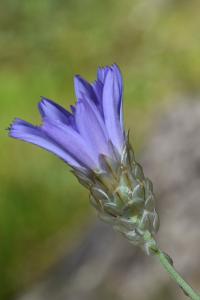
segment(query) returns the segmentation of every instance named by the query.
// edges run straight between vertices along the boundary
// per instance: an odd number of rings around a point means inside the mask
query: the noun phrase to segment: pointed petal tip
[[[82,78],[80,74],[75,74],[74,76],[74,80],[81,79]]]
[[[52,102],[51,100],[46,98],[47,97],[41,96],[40,97],[41,99],[39,103],[38,104],[38,108],[40,113],[43,119],[44,116],[45,118],[45,109],[47,105],[52,103]]]
[[[69,111],[64,108],[60,105],[53,101],[45,97],[42,97],[42,99],[38,104],[38,108],[39,110],[43,121],[56,122],[60,122],[64,124],[69,125],[73,127],[73,114]]]
[[[50,105],[52,105],[57,104],[55,102],[51,100],[44,96],[40,96],[41,99],[39,103],[38,104],[39,108],[43,106]]]
[[[80,80],[81,76],[78,74],[75,75],[73,81],[74,79],[74,85],[76,88],[76,86]]]
[[[97,101],[96,95],[92,86],[90,83],[79,75],[76,75],[74,78],[74,83],[75,93],[77,100],[82,99],[88,99],[86,100],[91,101],[96,103]]]
[[[87,84],[85,85],[89,84],[80,74],[76,74],[74,77],[74,83],[76,83]]]

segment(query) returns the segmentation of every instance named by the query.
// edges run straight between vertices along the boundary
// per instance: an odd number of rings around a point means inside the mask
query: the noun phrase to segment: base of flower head
[[[93,206],[97,209],[99,216],[102,220],[111,224],[115,230],[119,231],[122,234],[132,243],[143,247],[148,254],[151,252],[150,241],[147,242],[146,235],[147,231],[152,236],[158,231],[159,225],[159,218],[155,208],[155,199],[153,191],[153,186],[150,180],[145,177],[141,166],[136,162],[133,151],[129,143],[128,136],[121,155],[115,158],[115,159],[101,155],[99,159],[101,160],[102,169],[100,172],[92,171],[90,173],[86,174],[74,171],[80,182],[86,186],[90,191],[90,200]]]
[[[99,215],[100,219],[107,223],[111,224],[115,230],[121,233],[125,238],[129,240],[129,242],[137,246],[140,246],[147,254],[148,255],[153,254],[157,251],[157,247],[154,238],[154,234],[149,232],[146,228],[146,230],[141,229],[139,225],[138,225],[140,221],[138,222],[137,218],[127,219],[122,218],[118,217],[112,217],[108,215],[99,213]],[[155,213],[157,216],[156,212]]]

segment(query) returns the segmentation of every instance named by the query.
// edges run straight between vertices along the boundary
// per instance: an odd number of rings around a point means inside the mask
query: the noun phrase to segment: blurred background
[[[36,124],[40,123],[37,105],[42,95],[58,102],[66,107],[75,101],[73,86],[73,75],[79,74],[91,81],[95,79],[97,67],[107,65],[116,62],[120,67],[123,74],[125,86],[124,95],[124,103],[126,127],[131,129],[135,149],[139,157],[151,139],[152,132],[160,115],[174,106],[177,99],[198,97],[200,84],[200,20],[199,15],[200,5],[199,1],[169,0],[126,0],[122,1],[110,0],[69,0],[65,1],[47,0],[1,0],[0,9],[0,120],[0,299],[13,299],[39,282],[60,259],[78,243],[97,218],[89,204],[87,191],[79,185],[65,164],[52,155],[31,145],[9,139],[5,130],[16,116]]]

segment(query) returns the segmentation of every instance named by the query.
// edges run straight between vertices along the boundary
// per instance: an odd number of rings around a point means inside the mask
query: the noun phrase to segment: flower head
[[[97,210],[102,219],[112,224],[114,228],[126,236],[132,243],[142,245],[149,253],[149,247],[146,241],[146,237],[148,233],[153,234],[158,230],[159,225],[158,216],[155,209],[155,202],[152,184],[149,179],[144,176],[142,168],[136,161],[128,137],[124,132],[122,98],[123,94],[123,86],[121,73],[117,65],[112,65],[111,67],[99,68],[97,74],[97,80],[91,84],[79,76],[76,76],[74,82],[77,101],[75,106],[71,106],[71,112],[68,111],[52,101],[45,98],[39,103],[39,108],[42,118],[42,126],[36,126],[19,119],[15,119],[9,130],[9,135],[14,138],[22,140],[34,144],[47,150],[53,153],[65,161],[71,167],[79,182],[88,188],[90,192],[90,199],[92,204]]]
[[[122,78],[120,71],[116,64],[110,67],[99,68],[97,74],[97,80],[91,84],[78,75],[74,78],[75,92],[77,101],[75,106],[71,106],[71,113],[49,99],[43,98],[39,105],[39,109],[42,119],[42,126],[35,126],[16,118],[10,129],[10,136],[42,147],[58,156],[73,168],[84,171],[89,170],[96,170],[101,169],[101,163],[99,159],[101,154],[109,157],[113,157],[113,151],[121,153],[124,143],[125,138],[124,133],[123,117],[122,98],[123,89]]]

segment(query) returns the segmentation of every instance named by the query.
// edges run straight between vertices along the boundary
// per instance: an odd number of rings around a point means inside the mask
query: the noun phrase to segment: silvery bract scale
[[[78,171],[73,171],[80,183],[87,187],[90,191],[90,199],[93,206],[97,209],[99,217],[104,221],[110,223],[113,227],[116,230],[123,234],[131,243],[145,247],[145,241],[144,236],[147,231],[153,235],[159,230],[159,218],[155,208],[155,200],[152,182],[147,178],[145,178],[142,167],[135,161],[134,153],[127,136],[126,142],[123,149],[122,156],[120,157],[116,154],[114,159],[110,159],[105,156],[101,156],[102,171],[88,173],[87,175]]]

